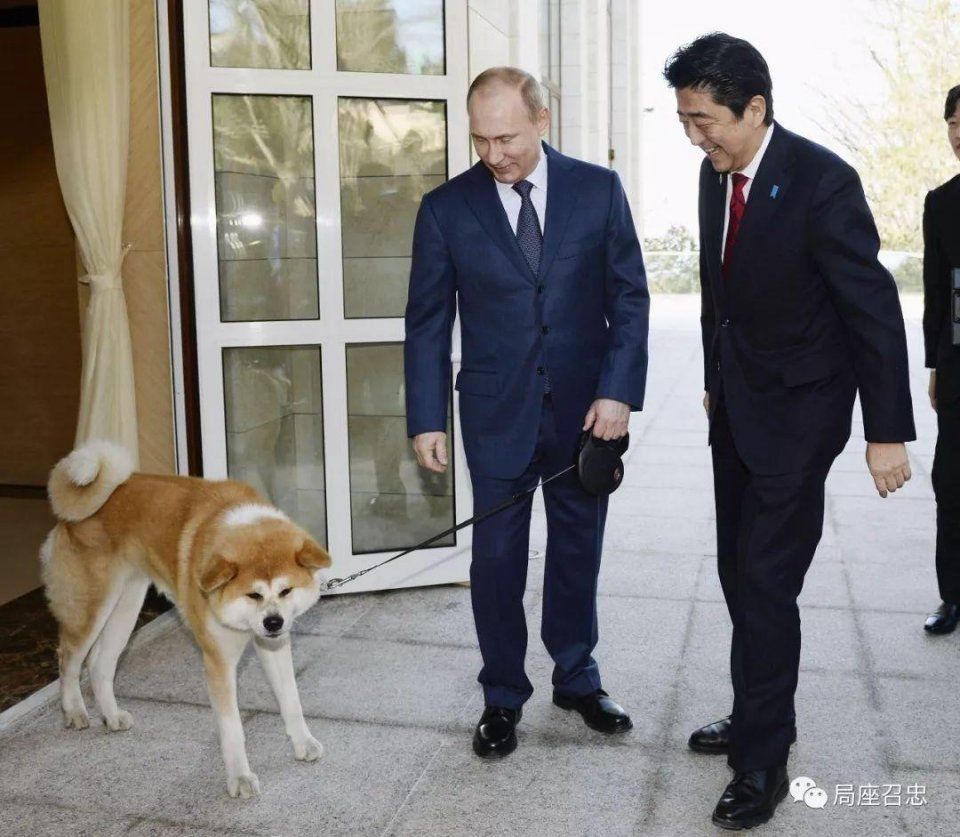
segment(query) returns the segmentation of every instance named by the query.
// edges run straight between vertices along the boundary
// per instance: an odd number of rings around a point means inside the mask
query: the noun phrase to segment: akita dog
[[[96,441],[76,449],[54,467],[47,488],[57,523],[40,550],[47,598],[60,627],[59,651],[62,707],[66,726],[80,730],[90,725],[80,688],[81,667],[86,659],[96,701],[107,728],[116,731],[130,729],[132,717],[117,706],[113,684],[117,661],[128,641],[150,582],[174,602],[201,649],[209,695],[216,716],[230,796],[247,798],[259,794],[259,782],[248,763],[236,692],[236,665],[251,638],[275,696],[297,760],[314,761],[322,754],[322,745],[312,736],[304,720],[291,657],[290,630],[294,618],[315,604],[323,587],[319,571],[332,563],[327,552],[306,532],[248,486],[238,482],[133,473],[129,454],[114,444]]]

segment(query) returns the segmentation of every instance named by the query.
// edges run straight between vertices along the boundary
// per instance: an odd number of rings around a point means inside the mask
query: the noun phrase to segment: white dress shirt
[[[743,188],[744,204],[748,200],[753,181],[758,171],[763,157],[770,142],[775,126],[771,124],[767,129],[760,147],[751,162],[739,172],[748,178]],[[721,240],[721,262],[724,256],[730,213],[730,205],[733,193],[733,179],[732,174],[727,176],[727,184],[724,221],[723,236]]]
[[[525,179],[534,185],[530,193],[531,200],[537,215],[542,235],[545,229],[545,219],[547,195],[548,169],[547,158],[543,150],[544,146],[540,145],[540,157],[537,165],[533,172]],[[512,188],[513,184],[508,184],[495,180],[499,196],[505,210],[513,232],[516,234],[522,202],[521,195]]]

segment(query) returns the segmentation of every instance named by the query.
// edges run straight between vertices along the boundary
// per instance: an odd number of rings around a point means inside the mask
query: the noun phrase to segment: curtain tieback
[[[122,279],[120,269],[125,258],[132,248],[132,245],[128,244],[123,248],[121,253],[120,264],[115,272],[101,273],[90,273],[81,277],[79,281],[84,284],[88,284],[97,289],[122,289]]]
[[[82,283],[91,285],[94,289],[118,289],[122,288],[121,278],[119,274],[115,273],[104,273],[102,274],[88,274],[79,279]]]

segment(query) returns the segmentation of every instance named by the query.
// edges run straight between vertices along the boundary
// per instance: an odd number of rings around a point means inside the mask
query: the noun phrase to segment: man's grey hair
[[[473,81],[468,91],[467,98],[468,107],[474,93],[495,83],[501,83],[519,90],[530,118],[531,122],[535,122],[546,106],[544,100],[541,86],[533,75],[521,69],[507,66],[500,66],[487,69],[479,74]]]

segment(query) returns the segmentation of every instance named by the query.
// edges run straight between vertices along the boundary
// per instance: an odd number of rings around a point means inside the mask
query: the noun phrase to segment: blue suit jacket
[[[915,439],[904,326],[896,284],[878,260],[880,241],[857,172],[833,153],[777,125],[750,191],[727,278],[721,274],[721,247],[727,183],[704,159],[700,180],[700,244],[705,385],[714,411],[722,393],[738,453],[752,471],[763,474],[796,472],[820,466],[840,453],[849,438],[854,400],[859,389],[867,442],[901,442]]]
[[[591,401],[601,396],[642,408],[646,379],[649,300],[641,251],[625,195],[615,172],[566,157],[545,145],[548,170],[547,203],[543,249],[539,273],[535,276],[523,257],[489,171],[481,162],[424,196],[416,222],[406,318],[405,369],[408,436],[445,429],[450,390],[452,325],[459,306],[462,340],[462,367],[457,377],[463,444],[472,473],[506,479],[519,476],[531,462],[538,435],[545,379],[549,375],[561,448],[570,452],[560,466],[573,461],[578,436]]]

